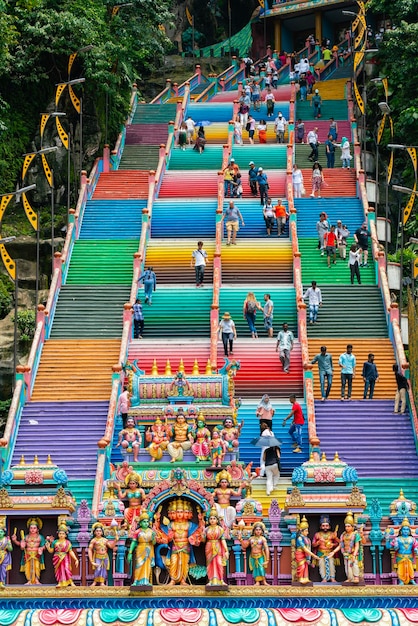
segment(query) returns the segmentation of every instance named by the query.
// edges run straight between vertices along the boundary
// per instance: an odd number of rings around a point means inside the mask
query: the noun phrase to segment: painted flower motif
[[[100,612],[100,618],[103,623],[109,624],[113,624],[114,622],[131,623],[136,623],[141,613],[141,609],[113,609],[102,609]]]
[[[297,622],[301,621],[310,622],[320,621],[323,615],[323,610],[318,609],[300,608],[301,609],[293,608],[287,609],[276,609],[279,614],[286,620],[290,622]]]
[[[410,608],[399,608],[397,610],[402,612],[409,621],[414,622],[418,622],[418,609],[414,608],[408,609]]]
[[[44,479],[43,478],[43,474],[41,470],[31,469],[32,470],[28,470],[25,474],[25,484],[42,484]]]
[[[221,609],[222,614],[225,619],[229,622],[233,624],[244,623],[248,624],[252,624],[256,622],[260,619],[260,611],[257,609],[241,609],[236,608],[232,609]]]
[[[82,609],[49,609],[45,610],[41,610],[38,615],[40,623],[49,626],[62,625],[66,626],[77,622],[82,612]]]
[[[5,610],[0,610],[0,624],[2,624],[2,626],[12,626],[18,618],[21,613],[21,609],[3,609]]]
[[[314,471],[314,476],[315,482],[320,483],[331,482],[335,482],[336,477],[334,468],[330,467],[317,467]]]
[[[374,622],[379,622],[383,617],[383,611],[379,609],[341,609],[341,612],[345,615],[346,619],[354,623],[359,623],[364,621],[373,623]]]
[[[188,608],[190,609],[161,609],[160,612],[161,617],[166,621],[171,623],[175,623],[184,622],[192,624],[194,623],[198,624],[202,618],[202,610],[198,609]]]

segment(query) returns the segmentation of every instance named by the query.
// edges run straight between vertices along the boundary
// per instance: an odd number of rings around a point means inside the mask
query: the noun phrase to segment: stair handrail
[[[212,371],[216,373],[217,369],[217,354],[218,334],[219,316],[220,290],[222,283],[222,249],[223,227],[223,213],[224,193],[223,170],[217,173],[218,179],[216,219],[215,236],[215,248],[213,266],[213,295],[210,316],[210,361]]]
[[[16,383],[9,411],[3,436],[0,440],[0,456],[3,469],[9,467],[11,460],[17,433],[20,421],[21,412],[26,400],[27,386],[24,380],[23,373],[16,374]]]
[[[111,154],[112,154],[111,162],[112,164],[112,169],[118,169],[122,152],[124,147],[126,136],[126,130],[127,126],[131,124],[138,104],[138,91],[137,86],[134,82],[132,89],[128,117],[124,124],[120,133],[119,134],[114,147]]]

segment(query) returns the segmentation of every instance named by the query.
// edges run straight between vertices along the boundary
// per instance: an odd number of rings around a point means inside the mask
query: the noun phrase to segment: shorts
[[[251,130],[247,132],[249,132],[249,138],[253,138],[254,136],[255,130]]]
[[[227,222],[226,223],[226,229],[227,231],[231,231],[238,232],[239,228],[239,222],[237,221],[229,221]]]
[[[361,244],[359,241],[358,246],[362,251],[367,251],[368,249],[368,244]]]
[[[252,97],[252,101],[254,102],[258,102],[260,99],[260,95],[258,94],[253,94]]]
[[[264,327],[267,331],[268,330],[273,327],[273,316],[271,315],[269,316],[265,316],[264,319]]]
[[[336,253],[336,247],[334,246],[326,246],[326,250],[327,256],[330,256]]]

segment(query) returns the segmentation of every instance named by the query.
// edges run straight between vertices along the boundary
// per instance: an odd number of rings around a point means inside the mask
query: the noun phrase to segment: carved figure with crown
[[[241,486],[236,490],[231,487],[232,476],[227,470],[223,470],[217,474],[216,479],[217,486],[214,491],[214,497],[217,501],[215,505],[219,518],[227,529],[231,529],[235,522],[237,513],[235,507],[232,506],[230,502],[232,497],[240,497],[245,486]]]
[[[344,519],[345,530],[340,537],[340,547],[344,562],[346,577],[345,584],[359,584],[361,571],[363,566],[363,545],[361,532],[356,530],[354,518],[351,510]]]
[[[335,531],[331,531],[330,518],[327,514],[320,517],[320,529],[314,536],[312,542],[312,546],[319,560],[319,571],[323,583],[332,582],[336,583],[335,576],[335,555],[340,549],[340,544],[337,536],[338,526],[336,527]]]
[[[138,521],[139,527],[134,534],[127,558],[130,564],[135,554],[133,579],[132,586],[139,587],[143,590],[152,586],[152,570],[155,564],[154,551],[154,546],[156,542],[156,534],[154,530],[150,528],[151,518],[149,514],[145,512],[140,515]]]
[[[135,421],[133,417],[128,417],[126,422],[126,426],[119,433],[117,447],[121,446],[125,453],[133,453],[133,458],[135,462],[138,462],[138,456],[142,441],[142,437],[140,431],[135,426]]]
[[[28,533],[26,535],[22,529],[21,534],[21,539],[17,540],[17,531],[15,530],[11,538],[13,543],[18,546],[23,552],[21,563],[20,571],[24,573],[27,580],[27,585],[37,585],[41,584],[40,580],[41,572],[45,569],[44,560],[45,538],[40,532],[42,528],[43,524],[42,520],[37,517],[29,518],[27,522]]]
[[[56,587],[59,588],[70,586],[75,586],[73,581],[72,560],[77,568],[79,564],[78,559],[74,551],[71,543],[68,539],[68,528],[64,523],[58,527],[57,540],[50,536],[46,537],[45,547],[47,551],[54,555],[52,558],[55,576],[57,583]]]
[[[174,423],[171,426],[171,435],[174,439],[168,443],[167,450],[171,458],[171,462],[181,462],[183,459],[184,451],[190,450],[191,447],[194,440],[188,424],[187,423],[185,414],[182,408],[179,407]]]
[[[210,443],[211,439],[211,434],[209,430],[206,426],[204,417],[202,412],[198,415],[197,426],[195,433],[195,440],[191,447],[192,452],[196,457],[196,462],[202,461],[206,461],[210,455],[211,447]]]
[[[108,554],[108,550],[115,550],[119,536],[116,532],[113,539],[108,539],[105,535],[106,527],[100,522],[96,522],[92,527],[93,538],[90,541],[88,549],[88,556],[89,562],[94,572],[92,587],[97,586],[104,586],[106,585],[111,562]]]
[[[294,578],[293,583],[306,586],[312,585],[309,576],[309,566],[314,563],[316,556],[312,551],[311,546],[311,541],[308,535],[309,533],[309,523],[304,515],[298,526],[294,542]]]
[[[167,513],[169,519],[165,518],[161,519],[161,506],[155,516],[154,528],[158,544],[167,544],[169,549],[165,562],[170,578],[170,585],[186,585],[190,567],[194,567],[196,563],[193,548],[201,543],[205,526],[202,512],[198,507],[198,524],[192,522],[193,510],[191,502],[181,498],[169,502]]]
[[[176,373],[173,380],[170,385],[167,394],[168,397],[172,396],[185,398],[193,396],[193,390],[191,386],[188,382],[183,371],[179,370]]]
[[[235,452],[239,446],[239,438],[244,422],[239,423],[241,424],[234,425],[234,420],[230,417],[226,417],[223,423],[223,427],[220,433],[223,440],[227,445],[227,452]]]
[[[7,571],[11,569],[12,564],[11,553],[13,549],[12,544],[10,539],[7,535],[5,526],[1,525],[0,528],[0,589],[4,588],[6,583]]]
[[[209,443],[210,445],[210,454],[212,463],[212,467],[216,467],[221,468],[226,452],[227,447],[226,443],[222,438],[218,429],[216,427],[212,433],[212,437]]]
[[[126,489],[122,491],[120,484],[118,484],[118,496],[121,500],[127,498],[129,503],[128,507],[125,508],[124,517],[130,528],[130,536],[136,529],[136,519],[141,515],[141,505],[145,495],[145,491],[141,488],[142,480],[138,473],[133,472],[128,474],[126,477],[125,482]]]
[[[158,417],[153,425],[146,430],[145,437],[146,441],[151,443],[147,448],[147,450],[151,457],[151,462],[161,459],[165,450],[166,450],[169,442],[170,429],[167,423],[165,425]]]
[[[270,556],[267,540],[267,533],[265,525],[262,521],[256,521],[253,525],[250,537],[245,537],[240,527],[236,535],[236,537],[244,550],[250,547],[250,553],[248,561],[250,570],[254,578],[254,582],[255,586],[267,586],[266,575],[268,564],[269,564]]]
[[[216,589],[227,590],[228,586],[224,580],[224,572],[229,556],[228,546],[226,542],[224,530],[221,525],[219,517],[216,508],[212,508],[209,513],[208,524],[204,530],[202,539],[205,543],[205,549],[206,563],[208,582],[206,586],[207,590],[212,590]]]
[[[396,535],[393,528],[387,529],[385,534],[386,546],[393,554],[394,567],[397,572],[398,580],[399,585],[416,585],[414,577],[416,568],[418,552],[418,540],[416,536],[413,536],[409,520],[405,517]]]

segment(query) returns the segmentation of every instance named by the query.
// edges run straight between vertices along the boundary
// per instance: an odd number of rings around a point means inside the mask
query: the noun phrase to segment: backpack
[[[246,125],[246,131],[249,132],[251,128],[251,124],[249,121]]]
[[[256,312],[257,308],[256,303],[252,301],[247,301],[246,306],[246,312],[250,314],[254,314]]]

